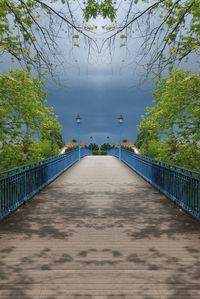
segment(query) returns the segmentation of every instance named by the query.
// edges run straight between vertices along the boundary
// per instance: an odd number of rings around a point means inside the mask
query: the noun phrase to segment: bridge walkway
[[[107,156],[90,156],[83,159],[72,167],[46,188],[13,214],[2,221],[0,225],[0,299],[12,298],[17,299],[122,299],[179,299],[200,298],[200,226],[195,221],[126,166],[113,157]]]

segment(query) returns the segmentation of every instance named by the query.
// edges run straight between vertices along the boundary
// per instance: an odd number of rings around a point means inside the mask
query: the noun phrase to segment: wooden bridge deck
[[[167,199],[128,168],[113,157],[86,157],[74,166],[12,215],[0,223],[0,299],[10,298],[21,299],[39,298],[48,299],[152,299],[177,299],[200,298],[200,225],[174,205]]]

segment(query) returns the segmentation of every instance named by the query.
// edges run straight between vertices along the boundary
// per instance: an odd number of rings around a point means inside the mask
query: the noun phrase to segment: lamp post
[[[91,149],[91,154],[93,149],[92,147],[94,146],[92,146],[93,138],[94,137],[90,136]]]
[[[119,128],[119,160],[121,160],[121,147],[122,133],[122,126],[124,119],[122,115],[121,114],[118,118]]]
[[[107,153],[109,149],[109,136],[107,136]]]
[[[78,159],[80,162],[81,157],[80,144],[80,126],[81,118],[79,114],[76,116],[76,120],[78,132]]]

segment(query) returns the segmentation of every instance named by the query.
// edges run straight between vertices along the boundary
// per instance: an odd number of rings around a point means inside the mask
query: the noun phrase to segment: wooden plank
[[[24,206],[0,223],[0,299],[32,299],[122,299],[177,299],[200,298],[200,226],[190,217],[123,164],[113,157],[101,157],[96,156],[84,158],[45,189]]]

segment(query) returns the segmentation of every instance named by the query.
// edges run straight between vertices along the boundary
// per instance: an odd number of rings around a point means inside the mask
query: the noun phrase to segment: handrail
[[[186,168],[173,164],[169,163],[170,162],[165,162],[158,160],[152,158],[144,155],[139,155],[130,150],[126,149],[121,149],[124,151],[126,151],[136,155],[136,156],[141,158],[142,159],[151,161],[153,163],[158,164],[165,167],[173,169],[182,173],[185,173],[190,175],[194,177],[196,177],[200,179],[200,172]],[[118,156],[118,149],[115,148],[116,154],[115,156]]]
[[[150,161],[153,163],[155,163],[165,167],[170,168],[175,170],[179,170],[177,171],[188,174],[195,177],[199,177],[200,179],[200,172],[198,172],[194,170],[192,170],[179,166],[166,162],[161,161],[151,158],[147,156],[141,156],[140,154],[140,157]]]
[[[200,221],[200,173],[194,171],[171,165],[168,167],[169,164],[161,162],[133,153],[133,152],[122,149],[121,160],[136,172],[160,191],[175,202],[193,216]],[[108,154],[118,157],[118,149],[111,149]],[[187,170],[187,173],[184,171]]]
[[[17,167],[7,171],[1,172],[2,178],[0,178],[0,220],[12,212],[51,182],[63,172],[76,162],[78,161],[78,149],[77,149],[61,155],[52,157],[45,160],[38,161],[24,165],[20,167]],[[91,151],[87,149],[81,149],[81,158],[87,155],[91,155]]]
[[[58,159],[58,157],[63,157],[61,156],[66,155],[66,153],[60,155],[56,155],[45,159],[39,160],[32,162],[7,170],[0,172],[0,179],[5,176],[8,176],[14,173],[18,173],[27,169],[32,168],[38,165],[44,164],[56,159]],[[69,152],[71,153],[77,150],[73,150]]]

